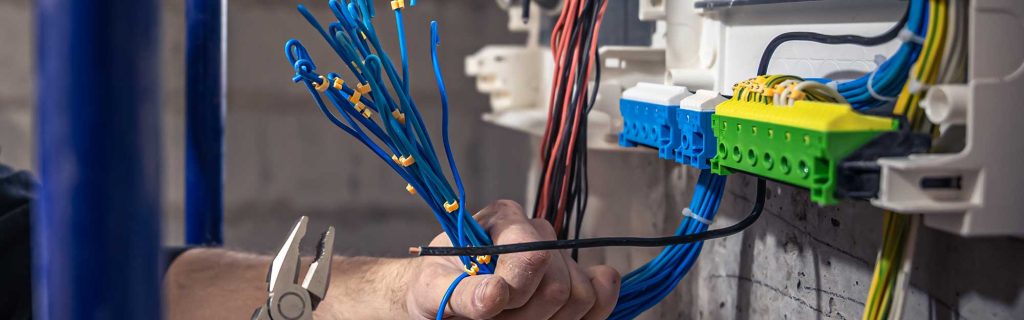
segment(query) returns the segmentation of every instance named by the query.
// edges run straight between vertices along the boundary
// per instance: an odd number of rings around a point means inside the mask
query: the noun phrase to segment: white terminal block
[[[1006,35],[1024,34],[1024,0],[976,0],[970,2],[968,50],[968,82],[964,85],[932,87],[922,104],[929,119],[943,126],[962,124],[966,127],[963,149],[955,153],[913,155],[906,158],[882,158],[878,162],[882,169],[879,196],[871,202],[877,206],[899,212],[924,214],[924,223],[931,227],[966,236],[1010,235],[1024,238],[1024,144],[1020,140],[1020,128],[1024,122],[1024,89],[1024,41],[1007,41]]]
[[[696,93],[684,99],[680,103],[680,109],[702,112],[714,112],[717,105],[727,100],[715,91],[707,90],[698,90]]]

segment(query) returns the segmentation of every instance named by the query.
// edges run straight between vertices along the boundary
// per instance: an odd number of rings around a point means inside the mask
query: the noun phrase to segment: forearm
[[[169,319],[235,318],[248,315],[267,299],[266,277],[271,257],[248,254],[219,249],[194,249],[186,252],[176,259],[167,272],[165,279],[165,292]],[[332,263],[331,282],[326,298],[317,309],[316,316],[322,319],[391,319],[407,317],[404,300],[410,269],[414,269],[419,259],[391,259],[352,257],[335,257]],[[308,266],[308,261],[302,264],[303,269]]]

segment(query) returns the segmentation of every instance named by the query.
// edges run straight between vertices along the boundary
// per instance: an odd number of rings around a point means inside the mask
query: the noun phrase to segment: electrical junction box
[[[678,130],[679,140],[678,146],[674,151],[674,157],[677,162],[699,169],[710,169],[710,160],[715,157],[717,141],[713,131],[712,116],[715,112],[716,106],[727,100],[716,92],[708,90],[699,90],[694,94],[685,98],[680,102],[680,108],[676,116],[676,126]]]

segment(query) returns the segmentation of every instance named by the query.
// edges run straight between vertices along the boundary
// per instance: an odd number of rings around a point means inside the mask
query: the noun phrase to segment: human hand
[[[444,312],[446,318],[499,319],[606,319],[613,310],[620,288],[620,274],[614,269],[604,265],[582,268],[564,251],[536,251],[501,255],[494,274],[466,277],[456,288]],[[452,281],[463,272],[463,264],[455,257],[418,257],[409,273],[405,302],[410,319],[435,319],[442,298]],[[474,216],[497,244],[507,244],[555,239],[555,233],[548,221],[527,219],[520,205],[512,201],[497,201]],[[446,234],[440,234],[431,242],[430,246],[452,246]]]

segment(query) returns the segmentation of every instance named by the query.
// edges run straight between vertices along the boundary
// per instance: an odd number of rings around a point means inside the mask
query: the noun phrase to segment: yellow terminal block
[[[330,85],[329,86],[329,82],[322,74],[319,78],[321,83],[315,84],[315,89],[320,92],[322,93],[326,91]]]
[[[407,184],[406,189],[411,195],[415,195],[417,194],[416,190],[411,184]]]
[[[393,110],[392,114],[397,121],[401,124],[404,125],[405,123],[405,115],[397,110]]]
[[[477,256],[476,259],[478,263],[487,264],[489,264],[491,260],[491,256],[489,255],[485,255],[483,256]]]
[[[459,209],[459,204],[457,200],[456,200],[452,202],[445,202],[443,205],[444,209],[449,213],[453,212]]]
[[[479,268],[477,264],[471,262],[471,266],[468,268],[464,268],[465,273],[466,273],[470,276],[474,276],[478,274],[479,270]]]
[[[342,90],[343,88],[344,80],[336,77],[335,79],[334,77],[333,87],[338,90]]]
[[[391,7],[393,10],[397,10],[401,9],[405,7],[405,3],[404,0],[394,0],[389,3],[391,3]]]
[[[354,104],[360,102],[361,97],[361,93],[357,91],[354,91],[348,100],[352,103]]]

